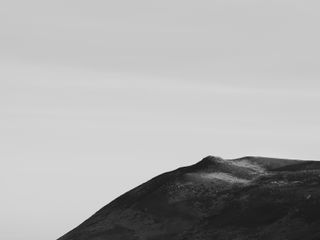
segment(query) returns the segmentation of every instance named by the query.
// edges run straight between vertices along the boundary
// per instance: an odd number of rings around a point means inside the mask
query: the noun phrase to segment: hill
[[[63,236],[58,240],[213,240],[254,240],[258,239],[269,240],[292,240],[296,239],[313,240],[320,240],[320,162],[312,161],[291,160],[259,157],[245,157],[237,159],[227,160],[218,157],[208,156],[196,164],[169,172],[160,175],[122,195],[101,209],[90,218],[68,233]]]

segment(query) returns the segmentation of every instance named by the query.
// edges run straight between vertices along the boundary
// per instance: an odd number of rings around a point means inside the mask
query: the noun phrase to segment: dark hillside
[[[259,157],[247,157],[231,160],[224,160],[220,158],[209,156],[194,165],[178,169],[158,176],[126,193],[113,201],[76,228],[60,238],[59,240],[180,240],[226,240],[230,239],[245,240],[258,239],[269,240],[280,239],[287,240],[300,239],[313,240],[320,239],[320,162],[279,159]]]

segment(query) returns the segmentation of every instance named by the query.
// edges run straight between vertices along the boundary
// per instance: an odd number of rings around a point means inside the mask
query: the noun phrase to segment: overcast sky
[[[320,65],[319,1],[301,0],[238,0],[182,1],[170,0],[152,1],[66,0],[44,1],[2,0],[0,6],[0,174],[0,239],[13,240],[33,240],[56,239],[80,223],[117,196],[158,174],[185,165],[193,164],[209,154],[229,158],[253,155],[308,159],[320,159],[319,143],[320,139]]]

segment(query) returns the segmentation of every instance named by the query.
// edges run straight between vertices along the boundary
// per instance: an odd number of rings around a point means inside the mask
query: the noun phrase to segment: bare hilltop
[[[259,157],[247,157],[226,160],[218,157],[208,156],[196,164],[171,171],[160,175],[122,195],[98,211],[94,215],[58,240],[213,240],[301,240],[320,240],[320,162]]]

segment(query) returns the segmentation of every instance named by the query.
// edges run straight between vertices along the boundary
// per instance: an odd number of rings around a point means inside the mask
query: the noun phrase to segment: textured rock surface
[[[267,240],[288,239],[320,240],[320,162],[291,160],[256,157],[247,157],[231,160],[224,160],[220,158],[209,156],[194,165],[181,168],[158,176],[119,197],[104,207],[76,228],[60,238],[59,240],[190,240],[222,240],[226,239],[249,240],[260,239]]]

